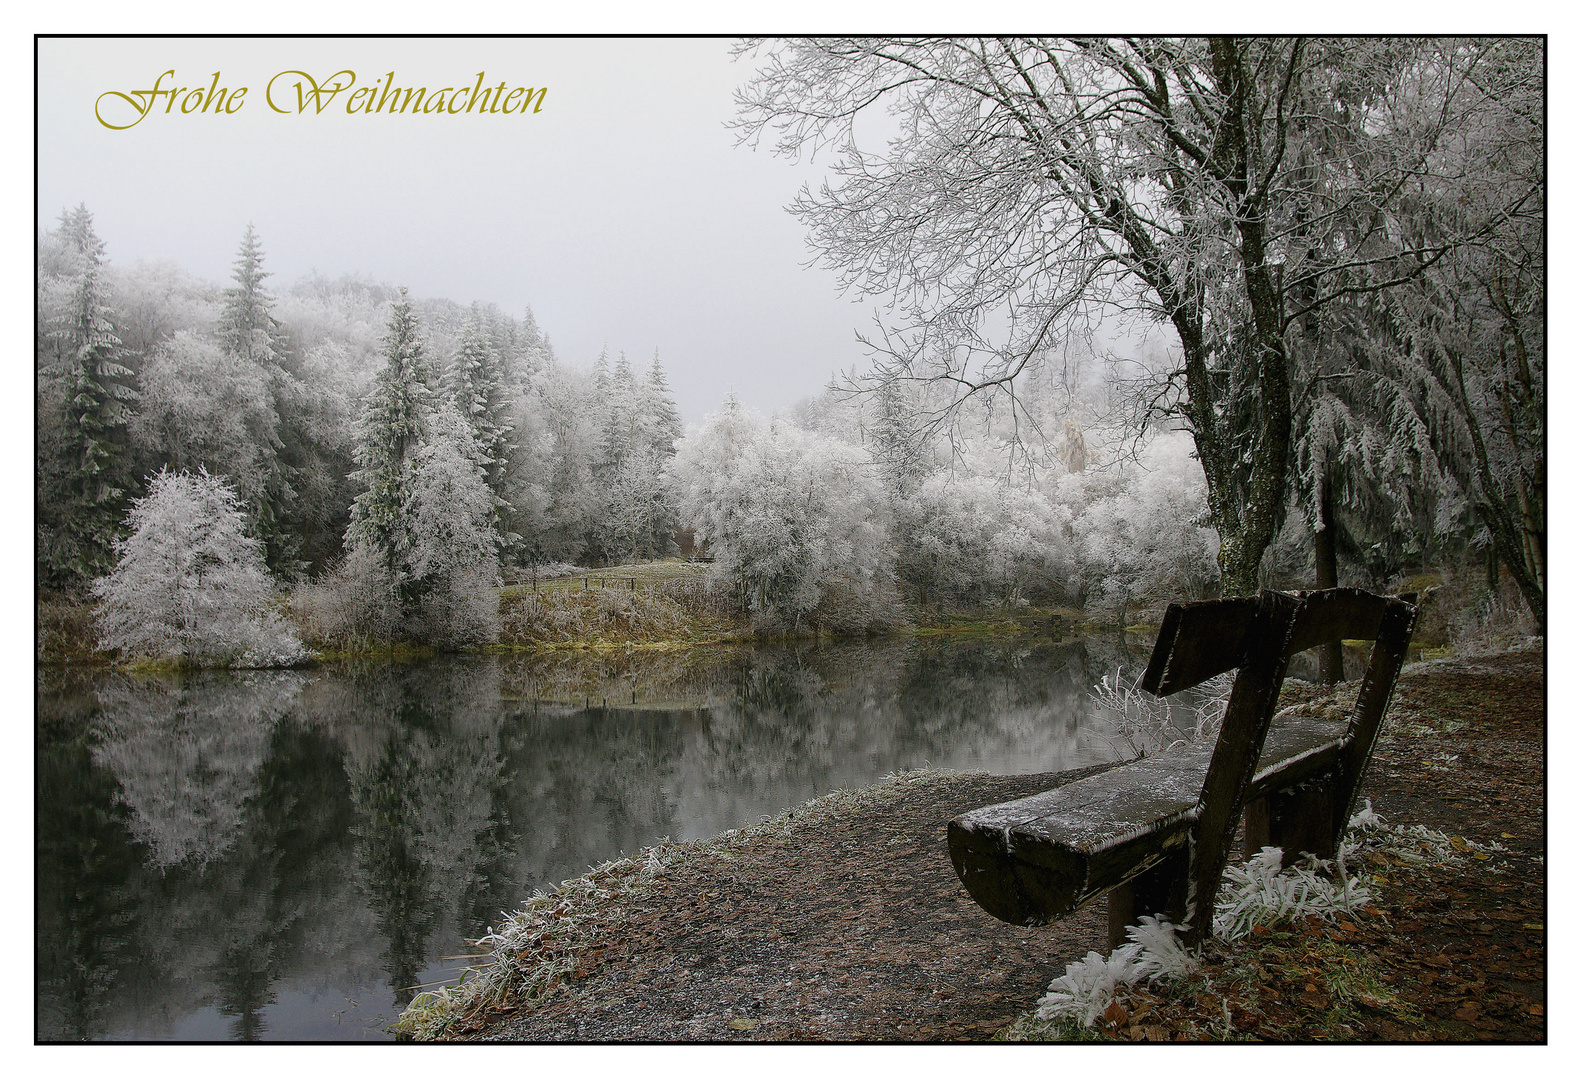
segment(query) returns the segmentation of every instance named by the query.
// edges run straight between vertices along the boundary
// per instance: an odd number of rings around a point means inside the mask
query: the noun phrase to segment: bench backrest
[[[1336,780],[1335,821],[1330,823],[1337,835],[1346,821],[1404,657],[1416,611],[1409,598],[1385,597],[1352,588],[1303,593],[1264,591],[1257,596],[1170,605],[1140,687],[1160,696],[1186,689],[1235,668],[1237,675],[1198,803],[1198,817],[1187,916],[1190,937],[1197,938],[1207,931],[1214,899],[1246,793],[1262,751],[1291,655],[1341,640],[1374,640],[1374,649],[1345,738]]]

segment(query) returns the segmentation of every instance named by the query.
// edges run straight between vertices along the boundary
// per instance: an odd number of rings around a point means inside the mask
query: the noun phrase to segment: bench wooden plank
[[[1307,593],[1293,629],[1288,655],[1342,640],[1375,640],[1389,598],[1356,589],[1337,588]]]
[[[1257,609],[1258,597],[1239,597],[1169,605],[1146,671],[1139,685],[1150,693],[1165,696],[1196,685],[1239,666],[1245,651],[1244,641]]]
[[[997,918],[1021,925],[1040,925],[1069,914],[1100,895],[1163,862],[1189,831],[1212,753],[1208,747],[1197,747],[1156,754],[1054,790],[963,814],[949,823],[948,838],[955,869],[975,899]],[[1254,798],[1334,769],[1347,725],[1341,720],[1297,716],[1289,709],[1268,735],[1248,796]]]

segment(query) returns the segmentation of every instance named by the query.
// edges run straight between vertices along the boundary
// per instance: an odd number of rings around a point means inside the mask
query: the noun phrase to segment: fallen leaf
[[[750,1031],[755,1029],[758,1025],[758,1021],[752,1019],[742,1018],[737,1018],[729,1021],[728,1025],[731,1029],[739,1031]]]
[[[1113,1001],[1106,1009],[1103,1015],[1104,1022],[1113,1026],[1123,1025],[1128,1019],[1128,1012],[1119,1001]]]

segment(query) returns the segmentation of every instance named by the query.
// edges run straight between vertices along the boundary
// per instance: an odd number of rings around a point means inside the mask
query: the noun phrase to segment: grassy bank
[[[521,579],[498,590],[499,634],[479,650],[500,652],[601,649],[684,649],[698,646],[851,637],[812,621],[791,629],[768,627],[742,611],[736,591],[707,564],[674,559],[562,573],[554,577]],[[1414,639],[1414,657],[1431,659],[1469,650],[1510,647],[1531,632],[1530,621],[1510,582],[1492,590],[1474,574],[1460,570],[1425,572],[1393,584],[1392,591],[1417,591],[1421,608]],[[901,616],[869,631],[933,638],[1026,635],[1065,640],[1121,629],[1113,613],[1063,606],[996,606],[957,611],[906,599]],[[37,606],[37,662],[46,664],[111,665],[119,658],[96,647],[92,606],[81,597],[42,595]],[[409,660],[434,655],[434,649],[405,642],[314,640],[310,619],[296,616],[288,601],[283,607],[318,660],[361,659]],[[1153,632],[1157,613],[1130,614],[1128,631]]]

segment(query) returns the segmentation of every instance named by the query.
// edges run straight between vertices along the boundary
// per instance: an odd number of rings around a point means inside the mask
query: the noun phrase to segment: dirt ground
[[[907,784],[877,809],[811,814],[806,828],[742,840],[731,860],[701,861],[668,876],[643,898],[606,913],[601,945],[578,956],[576,970],[546,1003],[533,1010],[507,1008],[463,1024],[452,1038],[532,1041],[977,1041],[1006,1036],[1071,960],[1106,946],[1102,904],[1049,927],[1027,929],[1000,923],[977,907],[954,876],[945,845],[945,822],[965,810],[1034,793],[1082,774],[1022,776],[929,776]],[[1545,1041],[1545,655],[1531,651],[1415,665],[1401,679],[1362,792],[1389,824],[1426,826],[1476,845],[1453,864],[1422,866],[1381,858],[1368,868],[1377,900],[1368,910],[1339,924],[1269,927],[1236,946],[1208,949],[1204,982],[1129,998],[1086,1037],[1157,1041],[1247,1038],[1281,1041]],[[1291,683],[1285,696],[1294,701],[1315,689]],[[1345,994],[1336,992],[1335,973],[1354,975]]]

